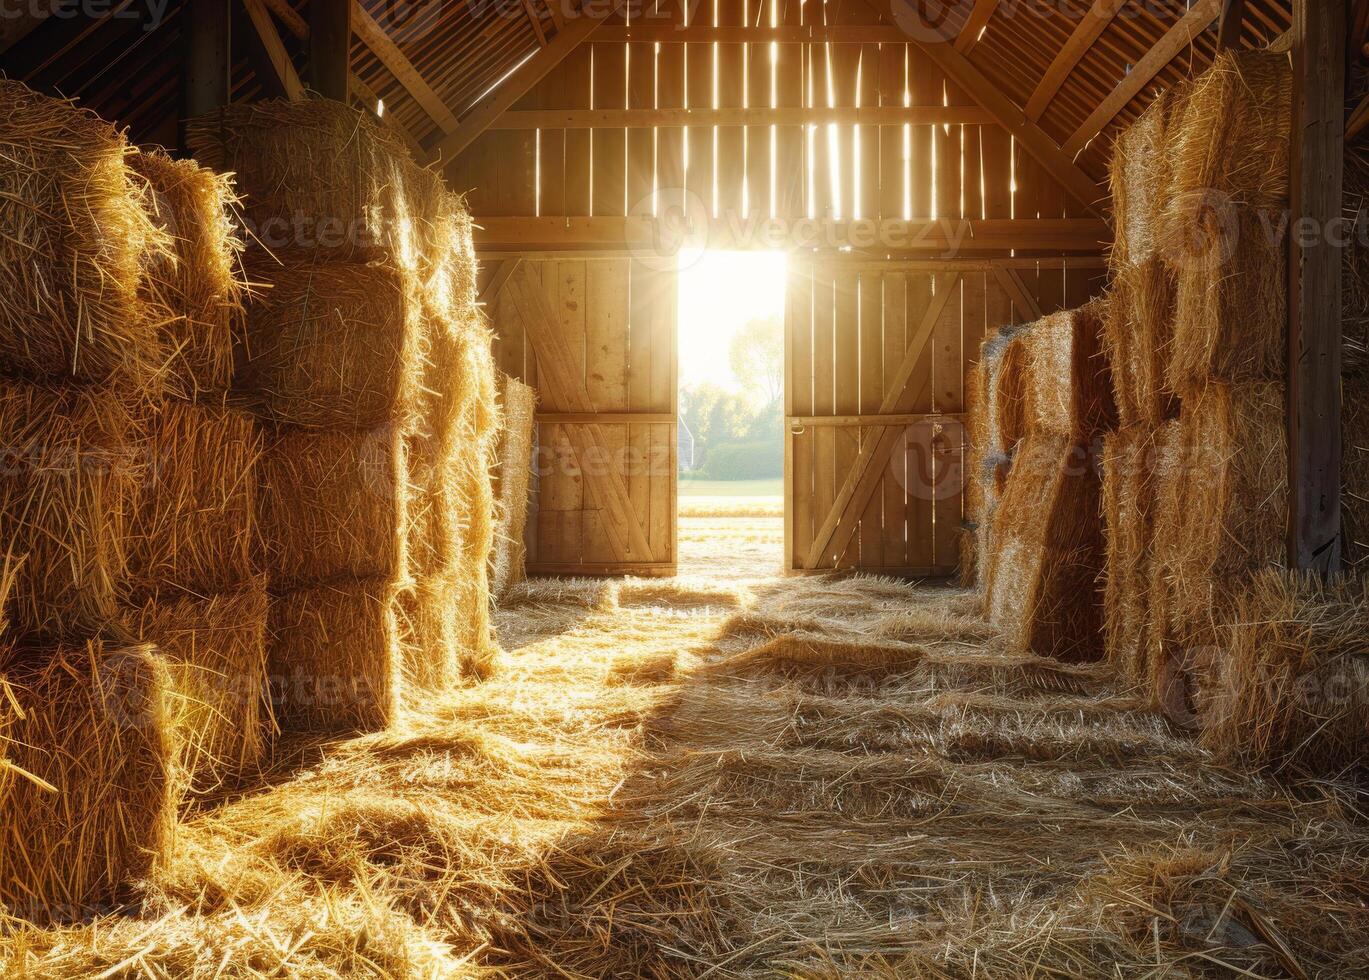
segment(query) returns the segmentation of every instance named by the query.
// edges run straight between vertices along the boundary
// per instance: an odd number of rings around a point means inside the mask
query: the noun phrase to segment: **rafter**
[[[967,54],[977,43],[983,31],[998,8],[1000,0],[976,0],[975,5],[955,42],[955,49],[963,54]]]
[[[1038,122],[1061,87],[1087,51],[1112,22],[1125,4],[1127,0],[1095,0],[1091,8],[1086,12],[1074,31],[1045,73],[1027,103],[1025,112],[1028,119],[1034,122]]]
[[[260,40],[271,68],[289,100],[298,100],[304,98],[305,88],[297,72],[263,0],[243,0],[243,6]]]
[[[1100,187],[1034,122],[950,43],[925,41],[913,36],[912,41],[939,67],[946,76],[993,116],[1064,188],[1069,194],[1094,213],[1101,213],[1099,202],[1107,198],[1107,191]],[[903,13],[915,15],[918,8],[913,0],[866,0],[867,4],[889,23],[898,23],[892,4],[910,5]]]
[[[1221,12],[1222,0],[1199,0],[1131,70],[1079,128],[1065,143],[1063,149],[1068,156],[1074,157],[1106,128],[1127,105],[1198,35],[1209,28]]]
[[[429,85],[422,75],[383,29],[360,4],[355,3],[352,16],[354,32],[397,79],[401,85],[444,133],[450,133],[458,127],[457,118],[445,102]]]
[[[990,112],[977,106],[868,106],[864,107],[810,108],[791,107],[632,109],[555,109],[507,111],[489,125],[490,130],[637,128],[712,126],[756,126],[777,125],[792,126],[830,124],[882,126],[913,125],[987,125],[997,122]]]
[[[567,23],[545,47],[541,48],[501,81],[433,147],[433,156],[444,161],[452,160],[535,85],[582,43],[592,35],[608,15],[617,9],[617,4],[587,4],[589,9]]]

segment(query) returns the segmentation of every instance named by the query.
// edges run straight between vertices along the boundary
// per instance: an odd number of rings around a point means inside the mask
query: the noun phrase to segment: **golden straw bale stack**
[[[414,168],[402,139],[364,113],[338,102],[318,98],[297,101],[275,100],[230,105],[187,123],[187,142],[197,159],[216,172],[234,173],[250,235],[277,256],[302,251],[332,261],[386,258],[416,272],[427,227],[407,197]]]
[[[1121,134],[1115,142],[1109,174],[1115,225],[1118,231],[1110,263],[1115,271],[1153,259],[1157,255],[1159,231],[1169,198],[1172,178],[1169,150],[1169,134],[1174,122],[1175,95],[1162,91],[1136,121]]]
[[[340,579],[316,586],[293,590],[273,596],[269,609],[268,644],[268,673],[276,720],[284,731],[352,732],[378,730],[391,722],[401,686],[399,637],[393,604],[399,585],[388,577],[363,579]]]
[[[251,578],[256,570],[257,465],[263,451],[260,424],[247,412],[168,399],[146,422],[144,477],[129,533],[130,582],[141,597],[169,585],[203,594],[225,590]]]
[[[304,262],[271,268],[264,263],[254,266],[253,277],[262,290],[246,310],[247,351],[234,384],[261,414],[276,421],[306,427],[363,429],[401,419],[413,397],[420,360],[417,304],[407,295],[405,279],[389,265],[347,263],[319,264]]]
[[[270,721],[266,682],[267,598],[265,576],[259,576],[237,589],[208,597],[167,589],[125,615],[124,627],[141,641],[154,644],[167,663],[171,708],[183,766],[198,792],[214,791],[227,780],[249,771],[261,758]]]
[[[0,79],[0,254],[0,359],[9,371],[36,378],[72,377],[87,381],[119,380],[140,394],[154,389],[168,356],[155,318],[147,315],[138,293],[145,261],[169,250],[169,240],[151,222],[144,206],[145,192],[124,163],[130,148],[114,127],[71,103],[41,95],[18,82]]]
[[[1286,247],[1281,230],[1289,193],[1289,152],[1291,125],[1291,69],[1285,55],[1254,51],[1220,52],[1211,68],[1196,80],[1184,98],[1172,144],[1174,193],[1165,217],[1164,253],[1177,278],[1174,344],[1166,374],[1170,388],[1180,392],[1213,379],[1234,382],[1281,378],[1286,357]]]
[[[429,441],[416,436],[405,436],[409,481],[405,496],[404,530],[407,568],[411,574],[419,576],[436,574],[451,568],[460,560],[463,544],[463,522],[467,517],[460,508],[452,483],[455,477],[449,464]]]
[[[395,426],[363,432],[284,429],[270,438],[262,458],[259,515],[266,568],[272,573],[274,587],[290,587],[342,576],[358,578],[404,575],[404,518],[407,477],[403,439]]]
[[[1029,432],[1060,436],[1075,442],[1086,442],[1116,425],[1117,415],[1108,361],[1103,354],[1103,322],[1106,309],[1104,301],[1096,300],[1079,309],[1060,312],[1042,319],[1021,335],[1024,355],[1024,386],[1026,401],[1026,425]]]
[[[39,921],[71,920],[109,912],[116,903],[132,898],[130,884],[151,874],[170,854],[182,780],[178,777],[166,666],[149,646],[114,647],[90,640],[84,645],[10,653],[8,666],[0,653],[0,665],[19,708],[10,724],[12,762],[37,779],[13,779],[7,794],[0,795],[0,905],[10,914]]]
[[[138,151],[129,156],[129,166],[147,185],[146,202],[153,221],[171,240],[171,252],[155,255],[142,283],[150,314],[158,320],[167,336],[169,391],[187,400],[228,390],[234,367],[235,330],[240,324],[243,288],[239,264],[243,243],[232,228],[232,211],[237,201],[230,176],[203,168],[189,160],[175,160],[162,151]]]
[[[438,258],[426,283],[426,293],[435,306],[449,316],[461,317],[474,308],[477,298],[476,282],[477,264],[473,245],[472,220],[463,196],[443,190],[435,222],[435,238],[432,250]]]
[[[1363,578],[1344,578],[1328,582],[1316,575],[1269,569],[1241,582],[1230,590],[1229,611],[1216,631],[1218,656],[1202,690],[1203,742],[1225,757],[1259,765],[1286,765],[1323,775],[1340,773],[1362,764],[1369,749],[1369,597]]]
[[[997,431],[997,441],[1003,453],[1010,455],[1028,431],[1029,410],[1028,406],[1027,343],[1035,325],[1025,325],[1008,335],[995,364],[986,358],[991,367],[986,380],[990,406],[990,439]]]
[[[1105,311],[1103,341],[1106,359],[1109,363],[1120,425],[1124,427],[1139,424],[1155,427],[1177,414],[1178,401],[1167,384],[1165,374],[1173,346],[1175,281],[1172,271],[1160,260],[1153,257],[1116,271]]]
[[[502,422],[495,452],[494,496],[496,517],[490,574],[491,592],[496,597],[503,595],[506,589],[523,580],[526,552],[524,537],[528,515],[536,392],[531,387],[506,374],[500,374],[499,385]]]
[[[1102,600],[1099,585],[1103,559],[1099,479],[1089,450],[1063,437],[1033,433],[1020,445],[1005,491],[994,517],[995,570],[985,604],[991,621],[1001,626],[1012,646],[1072,662],[1097,660],[1101,655]]]
[[[23,559],[15,575],[6,615],[18,633],[77,639],[93,635],[117,614],[119,600],[128,586],[127,536],[146,462],[135,416],[123,399],[103,390],[0,380],[0,442],[6,454],[0,469],[0,537],[9,556]]]
[[[1104,638],[1108,659],[1136,681],[1147,678],[1146,634],[1150,580],[1149,552],[1153,533],[1153,482],[1156,450],[1154,430],[1141,426],[1118,430],[1104,437],[1102,455],[1102,496],[1106,543],[1104,603]]]
[[[1185,431],[1179,420],[1170,420],[1154,432],[1154,452],[1151,475],[1152,528],[1145,570],[1145,626],[1141,639],[1141,650],[1131,674],[1133,679],[1148,686],[1153,693],[1158,692],[1165,661],[1179,633],[1173,596],[1174,576],[1179,560],[1182,543],[1180,533],[1186,519],[1185,504]]]
[[[1156,528],[1168,561],[1168,593],[1176,622],[1184,631],[1206,620],[1220,598],[1221,586],[1234,578],[1270,565],[1281,565],[1286,556],[1287,478],[1286,414],[1283,384],[1265,382],[1241,385],[1212,384],[1185,403],[1181,417],[1182,443],[1177,495],[1171,519]]]
[[[423,577],[405,582],[395,591],[393,605],[399,660],[397,668],[405,701],[412,706],[422,706],[415,701],[428,693],[440,691],[456,682],[462,672],[458,662],[456,585],[450,574]]]

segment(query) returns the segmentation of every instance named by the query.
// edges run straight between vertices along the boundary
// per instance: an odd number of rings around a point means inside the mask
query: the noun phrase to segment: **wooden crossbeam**
[[[307,40],[309,35],[308,25],[304,18],[297,13],[287,0],[264,0],[266,6],[279,21],[299,40]]]
[[[353,19],[355,0],[310,0],[309,13],[309,62],[308,69],[309,87],[326,98],[342,101],[347,99]]]
[[[586,4],[588,9],[567,23],[546,46],[541,48],[499,84],[460,119],[456,127],[433,147],[432,157],[446,161],[453,159],[490,126],[492,122],[507,111],[535,85],[582,43],[590,38],[608,14],[617,9],[617,3]]]
[[[975,0],[975,5],[955,42],[956,50],[963,54],[968,54],[977,43],[983,31],[998,8],[1000,0]]]
[[[595,43],[740,43],[763,44],[771,43],[902,44],[908,41],[907,35],[894,25],[821,25],[765,27],[715,26],[706,24],[676,25],[647,22],[628,26],[604,25],[595,35]]]
[[[458,127],[457,118],[441,97],[430,86],[419,71],[382,28],[359,3],[355,3],[352,15],[353,29],[357,36],[386,67],[424,111],[444,133],[450,133]]]
[[[1288,359],[1289,565],[1330,575],[1341,571],[1342,390],[1341,385],[1342,336],[1341,257],[1328,232],[1342,216],[1346,0],[1295,0],[1293,7],[1293,56],[1292,233],[1290,247],[1289,355]],[[1300,226],[1313,228],[1313,235],[1298,231]]]
[[[1033,321],[1041,319],[1044,313],[1035,297],[1028,291],[1016,270],[1002,265],[992,266],[992,272],[1000,286],[1023,314],[1030,316]]]
[[[488,130],[661,128],[707,126],[800,126],[832,123],[881,126],[949,124],[954,125],[991,125],[997,123],[992,114],[979,106],[920,106],[916,107],[881,106],[877,107],[801,108],[750,107],[746,108],[588,109],[523,110],[506,112],[492,122]]]
[[[488,305],[492,303],[522,261],[521,257],[514,257],[500,262],[489,282],[481,292],[478,298],[478,305]]]
[[[1074,70],[1083,56],[1114,20],[1128,0],[1095,0],[1045,73],[1028,101],[1025,111],[1027,118],[1033,122],[1038,122],[1063,84]]]
[[[592,414],[596,411],[581,378],[576,378],[571,370],[574,358],[542,288],[530,279],[527,268],[524,264],[508,280],[505,290],[524,326],[537,358],[539,384],[550,397],[571,413]],[[597,507],[607,515],[603,525],[616,561],[651,561],[651,550],[620,473],[611,467],[584,466],[593,447],[609,445],[607,437],[600,424],[566,427],[565,436],[581,466],[582,477]]]
[[[1140,60],[1065,143],[1063,149],[1066,156],[1074,157],[1106,128],[1127,105],[1197,36],[1208,29],[1220,13],[1223,0],[1198,0],[1184,16]]]
[[[1108,224],[1098,219],[948,219],[928,220],[876,219],[843,221],[767,219],[726,215],[716,218],[700,218],[698,225],[686,231],[687,239],[675,239],[673,225],[644,216],[556,217],[482,216],[474,230],[478,249],[500,247],[519,251],[581,247],[645,250],[654,254],[689,245],[713,247],[782,249],[813,247],[837,248],[846,247],[889,252],[933,254],[949,260],[964,253],[1025,249],[1095,253],[1112,238]]]
[[[243,5],[264,50],[271,69],[288,99],[299,100],[304,97],[305,89],[263,0],[243,0]]]
[[[854,532],[857,520],[883,479],[885,464],[903,435],[902,425],[883,425],[877,432],[867,431],[862,433],[857,457],[822,525],[815,535],[804,561],[805,568],[815,569],[825,554],[842,554]],[[926,388],[908,391],[909,381],[929,342],[936,325],[960,281],[960,273],[952,273],[938,287],[935,297],[924,315],[881,403],[879,415],[908,414]]]

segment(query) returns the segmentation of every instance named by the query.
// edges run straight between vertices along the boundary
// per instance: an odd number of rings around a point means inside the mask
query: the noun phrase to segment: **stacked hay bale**
[[[312,100],[233,106],[192,123],[189,139],[198,157],[216,169],[234,171],[246,199],[245,213],[263,247],[248,257],[256,292],[246,312],[246,355],[235,390],[268,425],[261,491],[261,529],[271,589],[269,662],[279,724],[290,731],[366,730],[386,726],[409,697],[450,685],[464,672],[477,673],[490,654],[486,563],[491,544],[490,455],[495,426],[489,334],[476,309],[469,219],[461,199],[445,191],[438,176],[413,165],[402,142],[341,103]]]
[[[1363,622],[1360,598],[1321,589],[1285,570],[1288,487],[1286,421],[1286,242],[1281,223],[1288,204],[1291,79],[1287,56],[1250,51],[1221,53],[1210,71],[1157,105],[1120,141],[1113,167],[1113,185],[1145,189],[1149,219],[1123,220],[1114,262],[1117,286],[1107,341],[1123,425],[1104,450],[1105,502],[1108,530],[1107,632],[1109,655],[1173,715],[1199,728],[1213,745],[1264,763],[1288,754],[1299,738],[1298,760],[1319,756],[1326,766],[1345,758],[1353,715],[1298,687],[1299,679],[1359,677],[1356,704],[1365,691],[1363,670],[1346,670],[1335,647],[1347,622]],[[1353,563],[1356,503],[1365,498],[1369,475],[1357,449],[1367,390],[1353,365],[1344,378],[1346,459],[1343,490]],[[1173,290],[1136,270],[1157,253]],[[1119,214],[1126,216],[1146,197],[1140,192],[1119,198]]]
[[[147,270],[143,290],[146,307],[165,335],[168,355],[162,397],[144,404],[147,469],[129,532],[130,590],[121,619],[130,636],[155,645],[167,663],[185,770],[196,790],[209,791],[251,770],[261,758],[270,724],[265,659],[266,593],[255,542],[257,519],[257,470],[261,452],[261,430],[252,414],[227,405],[240,340],[243,288],[239,261],[242,244],[233,227],[234,193],[230,178],[159,152],[135,152],[128,161],[146,185],[145,199],[153,222],[167,234],[173,247]]]
[[[528,513],[534,430],[535,392],[531,387],[502,372],[499,377],[499,397],[502,419],[497,449],[494,488],[496,523],[494,548],[492,552],[490,576],[492,596],[501,597],[509,587],[523,581],[526,551],[524,537]]]
[[[119,628],[134,579],[131,539],[150,465],[147,423],[162,392],[171,355],[167,327],[144,294],[145,271],[172,255],[172,240],[148,218],[146,187],[127,166],[128,145],[113,128],[70,104],[38,95],[17,83],[0,80],[0,272],[0,441],[7,455],[0,477],[0,535],[6,550],[5,632],[0,645],[0,729],[7,740],[6,778],[0,779],[0,908],[11,914],[43,920],[77,917],[107,907],[168,854],[178,797],[172,687],[163,659]]]
[[[967,456],[966,511],[968,519],[962,543],[961,579],[987,590],[994,563],[991,536],[994,514],[1006,484],[1013,456],[1025,430],[1024,347],[1028,325],[1007,324],[983,340],[979,360],[967,376],[966,401],[970,445]]]
[[[1115,425],[1116,414],[1107,364],[1101,349],[1103,302],[1095,301],[1079,310],[1062,312],[1045,318],[1020,335],[1025,428],[993,519],[992,537],[993,559],[985,601],[990,619],[1003,627],[1011,643],[1023,649],[1069,661],[1097,660],[1101,652],[1101,597],[1098,589],[1103,557],[1096,442]],[[999,423],[1017,424],[1009,412]]]

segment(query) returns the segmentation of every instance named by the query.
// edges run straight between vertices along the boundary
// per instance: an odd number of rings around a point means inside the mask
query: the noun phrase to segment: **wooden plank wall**
[[[572,357],[572,373],[583,382],[596,416],[560,418],[575,413],[538,383],[537,354],[511,302],[502,292],[487,307],[496,334],[495,355],[499,368],[538,389],[537,462],[527,536],[529,571],[541,574],[597,574],[601,573],[672,574],[675,566],[676,376],[677,276],[625,258],[524,260],[520,271],[539,283],[558,319]],[[605,516],[586,491],[581,467],[611,467],[621,474],[651,550],[650,560],[627,567],[614,562],[603,527]],[[571,426],[586,427],[592,420],[606,436],[594,459],[577,459],[565,434]],[[633,415],[668,416],[672,421],[633,422]]]
[[[903,575],[950,575],[957,567],[962,508],[964,380],[987,333],[1004,324],[1031,319],[1030,312],[1018,308],[986,265],[876,262],[831,256],[791,260],[787,301],[786,414],[797,421],[787,433],[787,479],[791,481],[793,506],[786,516],[787,563],[791,569],[805,569],[815,535],[830,512],[865,435],[877,438],[883,427],[861,424],[880,413],[899,367],[936,295],[949,288],[950,295],[907,383],[907,412],[930,418],[905,422],[878,486],[860,514],[859,523],[841,552],[823,554],[812,569],[859,568]],[[1014,270],[1045,314],[1082,304],[1104,287],[1105,270],[1043,259],[1032,268]]]
[[[446,171],[452,186],[467,193],[476,216],[604,216],[664,213],[685,187],[719,216],[807,218],[1055,218],[1088,216],[998,125],[819,125],[500,130],[484,133]],[[970,105],[965,95],[910,43],[796,42],[587,42],[517,104],[514,109],[941,106]],[[865,4],[790,0],[701,0],[693,9],[695,25],[784,27],[873,25],[878,20]],[[644,13],[636,6],[605,21],[607,25],[686,23],[688,9]]]

